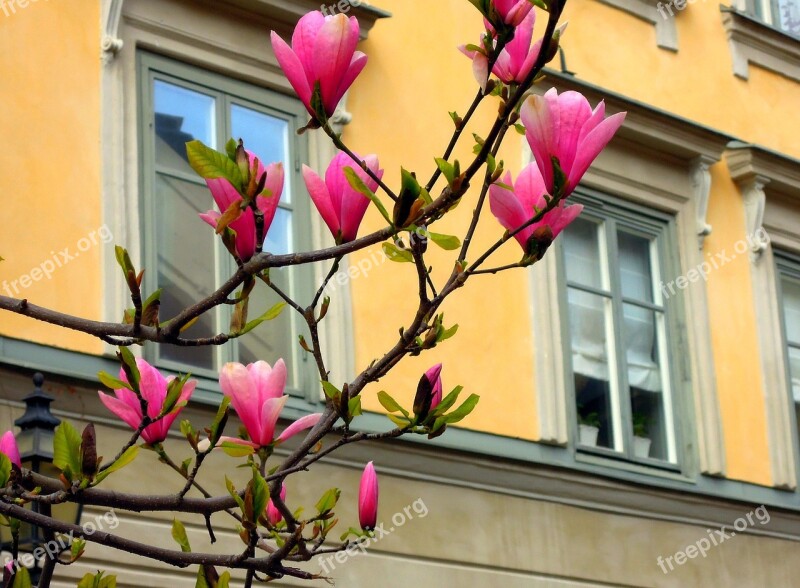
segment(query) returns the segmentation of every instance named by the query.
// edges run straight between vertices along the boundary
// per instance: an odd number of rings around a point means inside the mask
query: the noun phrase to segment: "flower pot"
[[[599,432],[599,428],[589,425],[579,424],[579,441],[580,445],[589,446],[593,447],[597,445],[597,441]]]
[[[634,439],[634,453],[636,457],[642,458],[646,458],[650,456],[651,439],[648,438],[635,436]]]

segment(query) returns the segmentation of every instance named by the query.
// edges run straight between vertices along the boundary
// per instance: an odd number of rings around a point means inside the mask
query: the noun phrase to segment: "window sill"
[[[749,79],[749,67],[751,63],[779,74],[796,81],[800,81],[800,40],[782,31],[760,21],[731,7],[721,6],[723,25],[726,31],[733,59],[733,69],[736,76],[746,80]]]
[[[654,26],[656,34],[656,41],[658,48],[678,52],[678,41],[677,30],[674,16],[665,17],[658,9],[664,10],[662,3],[655,0],[599,0],[603,3],[623,11]],[[664,2],[667,6],[670,2]]]

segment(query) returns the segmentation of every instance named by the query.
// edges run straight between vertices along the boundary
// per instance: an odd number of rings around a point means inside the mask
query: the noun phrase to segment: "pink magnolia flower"
[[[270,525],[274,527],[283,519],[283,516],[270,498],[267,506],[266,513],[267,519]],[[283,484],[281,488],[280,495],[281,501],[285,502],[286,494],[286,488]]]
[[[542,39],[537,40],[533,45],[531,45],[536,17],[536,11],[531,11],[516,29],[515,36],[500,53],[492,71],[501,81],[507,84],[523,82],[530,73],[537,60],[541,49]],[[485,91],[488,80],[488,58],[483,52],[470,50],[465,46],[458,47],[462,52],[473,60],[473,72],[476,79]],[[487,28],[491,29],[491,25],[487,21]]]
[[[503,183],[511,189],[495,183],[490,188],[490,209],[501,225],[509,231],[513,231],[532,219],[536,214],[547,206],[545,196],[547,190],[537,165],[532,163],[523,169],[515,184],[509,171],[503,179]],[[532,253],[532,240],[544,240],[545,249],[583,210],[583,205],[567,205],[562,201],[539,221],[518,232],[514,237],[528,255]]]
[[[300,432],[316,425],[322,415],[318,413],[304,416],[293,423],[276,439],[275,431],[280,414],[288,399],[284,394],[287,372],[284,361],[280,358],[273,367],[262,360],[245,366],[240,363],[228,363],[221,368],[219,380],[223,393],[231,399],[231,403],[245,427],[250,437],[251,442],[229,437],[221,437],[220,443],[227,442],[250,446],[257,448],[285,441]]]
[[[293,33],[291,48],[275,31],[271,33],[272,45],[277,59],[284,73],[312,117],[317,118],[313,103],[313,96],[318,89],[320,102],[326,116],[331,116],[343,96],[366,65],[368,56],[355,49],[359,40],[360,29],[357,19],[340,14],[324,16],[319,10],[307,14],[300,19]]]
[[[533,6],[530,0],[491,0],[497,12],[506,24],[514,26],[518,26],[531,11]]]
[[[0,453],[4,454],[10,461],[18,467],[21,467],[21,460],[15,436],[12,431],[7,431],[0,438]]]
[[[365,530],[371,530],[375,528],[377,523],[378,500],[379,494],[378,479],[374,467],[373,462],[369,462],[364,469],[360,483],[358,508],[360,525]]]
[[[369,189],[375,191],[379,185],[347,154],[340,151],[331,162],[327,169],[324,182],[309,166],[303,166],[303,176],[310,195],[317,209],[333,235],[337,243],[349,242],[356,239],[359,228],[369,204],[369,199],[350,185],[343,169],[350,166]],[[364,160],[369,168],[377,177],[382,179],[384,170],[380,169],[377,155],[368,155]]]
[[[543,96],[530,96],[521,107],[521,120],[526,129],[526,136],[543,178],[548,193],[556,197],[566,197],[574,190],[591,164],[612,138],[624,121],[626,113],[622,112],[606,118],[604,102],[600,102],[593,112],[587,99],[578,92],[566,91],[559,95],[555,89],[551,89]],[[556,188],[553,161],[554,157],[567,179],[560,194],[553,194]]]
[[[425,371],[425,375],[430,383],[432,388],[432,396],[430,410],[434,410],[441,402],[443,397],[443,386],[441,378],[442,364],[440,363]]]
[[[264,192],[256,198],[256,205],[264,214],[264,235],[266,235],[274,219],[284,186],[284,169],[282,163],[274,163],[266,167],[259,161],[257,174],[259,178],[266,172],[267,176]],[[255,216],[252,209],[247,208],[240,217],[228,226],[236,233],[235,245],[237,253],[242,261],[247,261],[255,254],[256,246],[256,233]],[[223,178],[205,180],[220,211],[210,211],[199,215],[203,220],[216,229],[217,223],[221,216],[233,203],[243,197],[228,180]],[[252,152],[247,151],[251,166],[256,157]]]
[[[139,389],[141,394],[147,403],[147,415],[154,419],[161,413],[167,393],[169,384],[174,380],[174,376],[166,378],[156,369],[144,360],[139,358],[136,363],[140,376]],[[140,400],[133,391],[126,388],[114,389],[114,397],[101,391],[98,392],[101,400],[105,406],[133,429],[138,429],[143,419]],[[173,410],[161,419],[145,428],[142,433],[142,438],[149,444],[159,443],[165,440],[172,424],[194,391],[197,381],[189,380],[183,386],[178,402]],[[120,369],[119,379],[126,383],[129,383],[124,370]]]

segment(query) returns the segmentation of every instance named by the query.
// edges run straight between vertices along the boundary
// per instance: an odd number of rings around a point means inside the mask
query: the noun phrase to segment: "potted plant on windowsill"
[[[651,439],[649,437],[648,417],[642,413],[634,413],[633,418],[634,446],[634,453],[636,457],[642,458],[646,458],[650,456]]]
[[[585,415],[578,414],[579,424],[579,441],[580,445],[593,447],[597,446],[597,442],[600,426],[600,420],[597,412],[593,412]]]

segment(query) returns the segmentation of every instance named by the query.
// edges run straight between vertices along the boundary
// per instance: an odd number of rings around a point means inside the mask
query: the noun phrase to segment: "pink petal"
[[[208,224],[216,230],[218,220],[221,218],[221,213],[212,210],[205,213],[199,214],[199,217]]]
[[[142,415],[140,411],[135,409],[126,403],[116,398],[102,392],[98,392],[101,400],[106,407],[119,418],[133,429],[137,429],[141,423],[142,419]]]
[[[548,192],[541,175],[539,168],[534,162],[526,166],[520,174],[514,186],[516,195],[521,204],[528,220],[536,215],[536,210],[542,210],[546,205],[546,201],[544,195]]]
[[[308,191],[319,213],[335,238],[340,234],[340,224],[337,212],[333,205],[329,191],[325,183],[312,169],[305,165],[303,167],[303,177]]]
[[[356,51],[349,67],[342,78],[338,86],[335,96],[335,102],[332,107],[334,111],[344,95],[366,66],[368,59],[367,55],[359,51]]]
[[[220,386],[224,394],[230,398],[233,406],[251,438],[255,441],[261,434],[261,403],[257,388],[253,383],[246,367],[240,363],[227,363],[221,368],[219,378]]]
[[[337,93],[341,82],[349,68],[352,61],[358,40],[358,32],[353,36],[350,20],[344,15],[340,13],[330,18],[326,18],[316,37],[314,47],[314,76],[319,82],[325,110],[329,116],[333,114],[338,103]]]
[[[282,515],[278,509],[274,506],[272,499],[270,499],[266,510],[267,519],[270,525],[274,526],[278,524],[282,519]],[[284,484],[281,488],[280,495],[281,501],[285,502],[286,494],[286,488]]]
[[[255,255],[256,243],[256,235],[255,218],[252,209],[246,208],[235,222],[230,223],[229,228],[237,233],[235,242],[237,254],[242,261],[247,261]]]
[[[510,70],[512,74],[512,81],[520,72],[530,52],[536,17],[536,11],[531,11],[516,28],[514,39],[507,44],[503,52],[508,56]]]
[[[587,99],[580,93],[573,91],[568,91],[561,94],[558,98],[560,124],[557,139],[558,143],[554,153],[559,160],[560,165],[565,174],[569,176],[576,154],[579,139],[584,123],[591,118],[592,112]]]
[[[584,208],[581,204],[565,206],[563,201],[557,207],[545,215],[544,222],[550,226],[553,234],[553,238],[557,237],[560,233],[580,215]]]
[[[274,434],[276,425],[280,414],[286,403],[288,396],[283,396],[279,398],[272,398],[266,401],[263,405],[260,412],[261,420],[261,429],[259,438],[252,439],[261,446],[266,446],[271,444],[274,440]]]
[[[304,416],[294,422],[285,429],[278,438],[277,442],[281,443],[284,442],[298,433],[304,430],[312,428],[318,423],[322,416],[322,413],[316,413]]]
[[[21,468],[21,460],[15,436],[12,431],[6,431],[0,439],[0,453],[3,453],[11,462]]]
[[[553,187],[553,174],[551,158],[551,154],[555,154],[557,125],[556,114],[552,111],[551,104],[546,97],[538,96],[531,96],[526,100],[521,109],[521,120],[526,129],[526,137],[530,146],[545,183],[550,192]],[[551,90],[547,94],[555,91]]]
[[[315,43],[320,31],[325,24],[327,19],[320,11],[314,11],[306,14],[299,20],[294,30],[292,40],[292,48],[296,55],[303,69],[304,74],[313,92],[313,80],[318,79],[315,72],[314,57]]]
[[[239,438],[237,438],[226,436],[221,436],[216,446],[216,447],[220,447],[224,443],[230,443],[258,449],[261,446],[256,443]]]
[[[176,408],[166,415],[158,424],[162,425],[163,430],[166,438],[166,433],[170,428],[184,407],[182,405],[188,402],[195,390],[197,384],[197,380],[188,380],[183,386]]]
[[[306,107],[310,114],[314,115],[311,103],[312,89],[301,62],[299,58],[279,35],[273,31],[271,34],[272,44],[275,55],[284,73],[301,101]]]
[[[489,67],[488,58],[482,53],[476,51],[473,61],[473,74],[481,89],[485,92],[487,86],[489,74]]]
[[[526,212],[515,193],[506,188],[493,184],[489,189],[490,209],[492,213],[498,220],[502,226],[511,232],[519,227],[527,221],[530,217]],[[525,248],[527,240],[533,230],[529,227],[515,235],[515,239]],[[510,174],[508,174],[506,179],[510,182]]]
[[[221,178],[215,179],[207,179],[206,183],[220,211],[224,213],[231,205],[242,197],[232,184],[227,179]]]
[[[143,359],[137,358],[136,363],[140,373],[140,392],[142,396],[147,402],[147,413],[152,418],[156,417],[161,411],[167,391],[167,381],[162,374]]]
[[[282,162],[272,164],[266,168],[267,177],[265,187],[265,191],[268,195],[258,196],[256,200],[257,207],[264,213],[264,220],[265,234],[269,229],[274,219],[281,197],[284,185],[284,170]]]
[[[568,178],[568,193],[574,190],[593,161],[605,147],[623,123],[627,114],[623,112],[614,115],[606,119],[602,122],[585,137],[578,147],[577,154]]]

